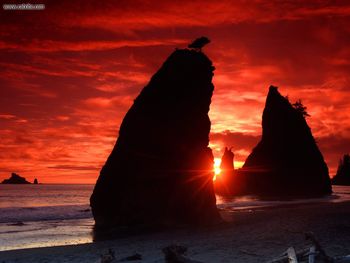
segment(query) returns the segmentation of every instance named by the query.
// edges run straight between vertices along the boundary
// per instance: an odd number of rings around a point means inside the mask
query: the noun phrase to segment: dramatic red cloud
[[[346,1],[279,1],[275,0],[231,1],[126,1],[64,1],[44,1],[46,9],[42,11],[1,11],[0,44],[0,180],[8,177],[10,172],[17,172],[32,181],[36,176],[41,182],[68,183],[94,183],[100,169],[114,145],[122,119],[135,98],[169,54],[176,48],[184,48],[188,42],[201,35],[208,36],[213,42],[203,50],[212,60],[216,68],[214,79],[215,89],[210,112],[212,124],[211,146],[216,157],[220,157],[224,146],[234,147],[236,166],[240,166],[260,138],[261,130],[261,116],[269,84],[279,85],[282,95],[288,95],[291,101],[301,98],[311,116],[308,121],[333,176],[340,156],[350,151],[350,28],[350,4]]]

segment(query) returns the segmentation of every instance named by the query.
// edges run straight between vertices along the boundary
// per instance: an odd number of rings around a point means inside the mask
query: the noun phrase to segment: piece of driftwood
[[[308,258],[308,263],[315,263],[316,248],[317,247],[314,246],[310,247],[310,250]]]
[[[299,251],[295,251],[292,247],[285,252],[277,258],[267,263],[299,263],[315,263],[319,262],[326,263],[350,263],[350,255],[338,257],[332,257],[328,256],[326,252],[321,245],[315,236],[312,232],[307,232],[305,235],[306,239],[311,241],[312,245],[310,248],[304,249]]]
[[[350,263],[350,255],[346,255],[348,256],[335,257],[334,260],[335,263]]]
[[[110,248],[106,254],[102,254],[101,256],[100,263],[112,263],[110,262],[114,261],[115,257],[115,254],[113,250],[111,249]]]
[[[167,263],[204,263],[202,262],[193,260],[184,256],[184,255],[187,251],[187,247],[178,245],[171,245],[162,249],[162,250],[165,255],[165,259]]]
[[[131,261],[142,260],[142,255],[138,253],[135,254],[124,258],[123,258],[117,261],[120,262],[127,261]]]
[[[286,250],[285,252],[278,257],[268,262],[269,263],[285,263],[289,262],[288,254]],[[297,258],[303,259],[307,257],[309,254],[309,248],[301,250],[300,251],[296,251],[296,254]]]
[[[261,256],[263,255],[259,254],[243,249],[239,249],[239,253],[240,252],[247,255],[258,257],[263,257]]]
[[[323,262],[330,263],[350,263],[350,255],[344,256],[334,257],[334,258],[327,255],[327,254],[315,236],[312,232],[308,232],[307,234],[306,232],[306,238],[310,240],[314,245],[316,252],[317,250],[319,254],[323,260]],[[313,262],[315,262],[314,260]]]
[[[291,247],[287,249],[288,261],[290,263],[298,263],[298,261],[296,253],[294,247]]]
[[[107,263],[118,262],[131,261],[142,260],[142,255],[137,253],[136,253],[133,255],[122,258],[118,260],[117,260],[115,256],[115,252],[111,249],[109,249],[107,253],[103,254],[101,254],[101,257],[99,263]]]
[[[334,262],[333,258],[332,258],[328,256],[323,248],[318,241],[315,236],[312,232],[307,232],[305,235],[306,239],[311,241],[314,245],[316,249],[319,253],[319,256],[322,257],[323,261],[326,263],[330,263]]]

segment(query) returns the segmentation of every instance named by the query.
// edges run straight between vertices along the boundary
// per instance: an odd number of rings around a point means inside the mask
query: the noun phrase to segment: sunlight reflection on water
[[[234,210],[253,209],[267,207],[281,206],[285,205],[302,204],[324,202],[339,202],[350,201],[350,186],[333,186],[333,193],[332,195],[319,198],[300,199],[294,198],[281,200],[281,198],[275,197],[271,197],[268,199],[262,199],[256,196],[252,195],[239,196],[229,197],[224,197],[216,194],[216,201],[218,208],[229,210]]]

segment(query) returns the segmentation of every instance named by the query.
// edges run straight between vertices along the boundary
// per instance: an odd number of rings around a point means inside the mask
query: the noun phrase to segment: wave
[[[6,207],[0,207],[0,223],[11,224],[16,224],[20,226],[21,222],[57,220],[82,219],[92,219],[92,214],[87,201],[89,197],[89,189],[71,189],[63,196],[57,196],[57,191],[64,191],[65,188],[61,186],[54,191],[50,187],[51,195],[50,199],[43,202],[42,198],[33,199],[33,201],[25,203],[21,198],[22,194],[17,193],[15,197],[8,198],[5,200],[0,200],[3,206],[7,204],[11,204],[14,206]],[[240,210],[284,205],[289,204],[300,204],[314,202],[337,202],[350,201],[350,186],[333,186],[333,195],[327,196],[322,198],[308,199],[280,200],[282,199],[272,200],[263,200],[255,196],[245,196],[229,198],[224,198],[217,195],[217,205],[219,209]],[[74,199],[78,195],[79,202]],[[42,206],[38,206],[38,204],[45,204]],[[83,192],[85,194],[79,194],[79,192]],[[50,200],[51,204],[47,205]],[[43,189],[44,193],[47,190]],[[69,197],[67,202],[67,196]]]
[[[58,220],[75,219],[79,219],[92,218],[92,214],[89,205],[62,205],[60,206],[52,206],[30,207],[14,207],[0,208],[0,223],[13,223],[24,222],[37,221]]]
[[[345,192],[338,192],[331,195],[318,198],[296,199],[287,199],[283,200],[277,198],[273,199],[268,199],[264,200],[255,196],[245,196],[228,198],[217,196],[217,207],[221,209],[228,210],[239,210],[254,209],[271,207],[275,207],[287,205],[294,205],[314,203],[325,202],[332,202],[334,203],[350,201],[350,197],[349,190]]]

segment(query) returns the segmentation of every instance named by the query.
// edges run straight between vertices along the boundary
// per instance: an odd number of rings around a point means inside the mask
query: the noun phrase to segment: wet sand
[[[6,251],[0,252],[0,262],[37,262],[100,262],[100,254],[106,253],[109,248],[113,249],[118,259],[137,253],[142,254],[143,260],[133,262],[165,262],[161,249],[171,244],[178,244],[188,246],[187,256],[193,259],[209,263],[220,262],[266,262],[276,257],[285,251],[288,247],[293,246],[297,249],[306,248],[310,243],[304,239],[304,232],[312,231],[329,255],[334,256],[350,254],[350,201],[342,203],[315,203],[299,205],[290,205],[272,208],[236,211],[225,210],[221,211],[223,218],[228,222],[218,226],[193,229],[184,228],[170,231],[158,231],[157,233],[137,234],[127,237],[123,237],[113,240],[103,241],[87,244]]]

